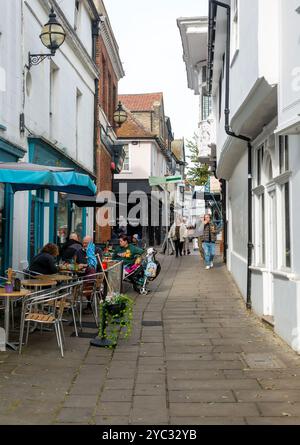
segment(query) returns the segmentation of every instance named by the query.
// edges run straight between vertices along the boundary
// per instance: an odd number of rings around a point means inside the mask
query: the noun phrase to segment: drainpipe
[[[246,305],[249,310],[252,306],[251,297],[251,276],[252,254],[253,245],[252,234],[252,149],[251,138],[242,135],[238,135],[233,132],[229,124],[230,120],[229,95],[230,89],[230,58],[231,26],[231,6],[215,0],[210,0],[209,11],[209,48],[208,65],[209,87],[209,93],[211,90],[212,53],[213,51],[212,37],[214,32],[215,20],[215,16],[217,7],[221,7],[226,9],[227,17],[226,55],[226,75],[225,98],[225,130],[226,134],[234,138],[247,142],[248,152],[248,235],[247,258],[247,296]],[[227,258],[226,253],[224,258]]]

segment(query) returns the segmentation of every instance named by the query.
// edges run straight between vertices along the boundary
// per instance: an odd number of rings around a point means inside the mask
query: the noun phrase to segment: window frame
[[[289,145],[289,136],[287,135],[280,135],[278,139],[278,156],[279,174],[281,175],[289,171],[290,166]]]
[[[263,165],[264,157],[265,143],[263,143],[257,148],[256,153],[256,185],[258,186],[262,185],[263,181]]]
[[[237,55],[239,51],[240,42],[239,29],[239,17],[240,11],[239,6],[239,0],[231,0],[231,53],[230,57],[231,61],[231,65],[233,64]]]
[[[130,146],[129,144],[125,144],[124,147],[125,152],[127,148],[127,153],[124,159],[124,161],[122,171],[121,173],[130,173],[131,171],[131,151]],[[125,169],[125,163],[127,157],[128,159],[128,169]]]
[[[292,246],[291,217],[291,184],[289,180],[281,184],[281,194],[282,206],[281,204],[282,212],[282,232],[283,234],[282,241],[281,268],[285,270],[292,270]],[[288,187],[288,213],[286,210],[286,204],[287,200],[286,191]],[[287,222],[289,226],[288,229],[288,238],[287,235]]]

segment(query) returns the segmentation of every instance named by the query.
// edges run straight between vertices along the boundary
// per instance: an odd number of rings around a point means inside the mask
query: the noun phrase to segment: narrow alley
[[[121,340],[115,350],[100,349],[89,346],[89,339],[72,337],[73,326],[65,326],[67,342],[65,358],[60,358],[53,334],[36,332],[21,356],[10,350],[0,356],[0,424],[50,424],[143,425],[268,424],[298,424],[300,419],[300,358],[267,327],[247,311],[238,291],[223,264],[219,263],[214,269],[206,271],[197,254],[177,259],[173,257],[161,257],[162,271],[158,279],[153,284],[153,291],[147,296],[137,296],[134,311],[134,328],[130,340]],[[95,329],[86,328],[85,333],[96,333]],[[47,345],[47,356],[43,352],[43,345]]]

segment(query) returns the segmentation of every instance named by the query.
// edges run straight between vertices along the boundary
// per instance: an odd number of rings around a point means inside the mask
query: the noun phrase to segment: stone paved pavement
[[[134,329],[129,341],[121,341],[114,351],[89,347],[89,339],[71,337],[72,327],[66,326],[67,347],[65,358],[61,358],[52,333],[35,333],[30,336],[29,343],[21,356],[13,352],[0,353],[0,424],[100,424],[104,425],[125,424],[179,425],[188,424],[300,424],[300,358],[268,328],[248,312],[230,276],[223,265],[219,264],[214,270],[206,271],[197,255],[178,259],[171,257],[162,258],[162,273],[152,284],[153,292],[147,296],[137,296],[134,314]],[[141,322],[162,322],[161,326],[144,326]]]

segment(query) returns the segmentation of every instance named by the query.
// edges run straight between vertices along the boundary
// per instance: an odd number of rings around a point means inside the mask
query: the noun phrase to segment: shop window
[[[75,205],[74,207],[73,214],[73,229],[72,231],[78,235],[80,241],[81,239],[82,241],[83,236],[85,236],[85,233],[83,233],[83,209]]]
[[[57,241],[58,245],[61,245],[65,243],[69,234],[69,201],[66,200],[66,194],[62,193],[58,194],[57,218]]]

